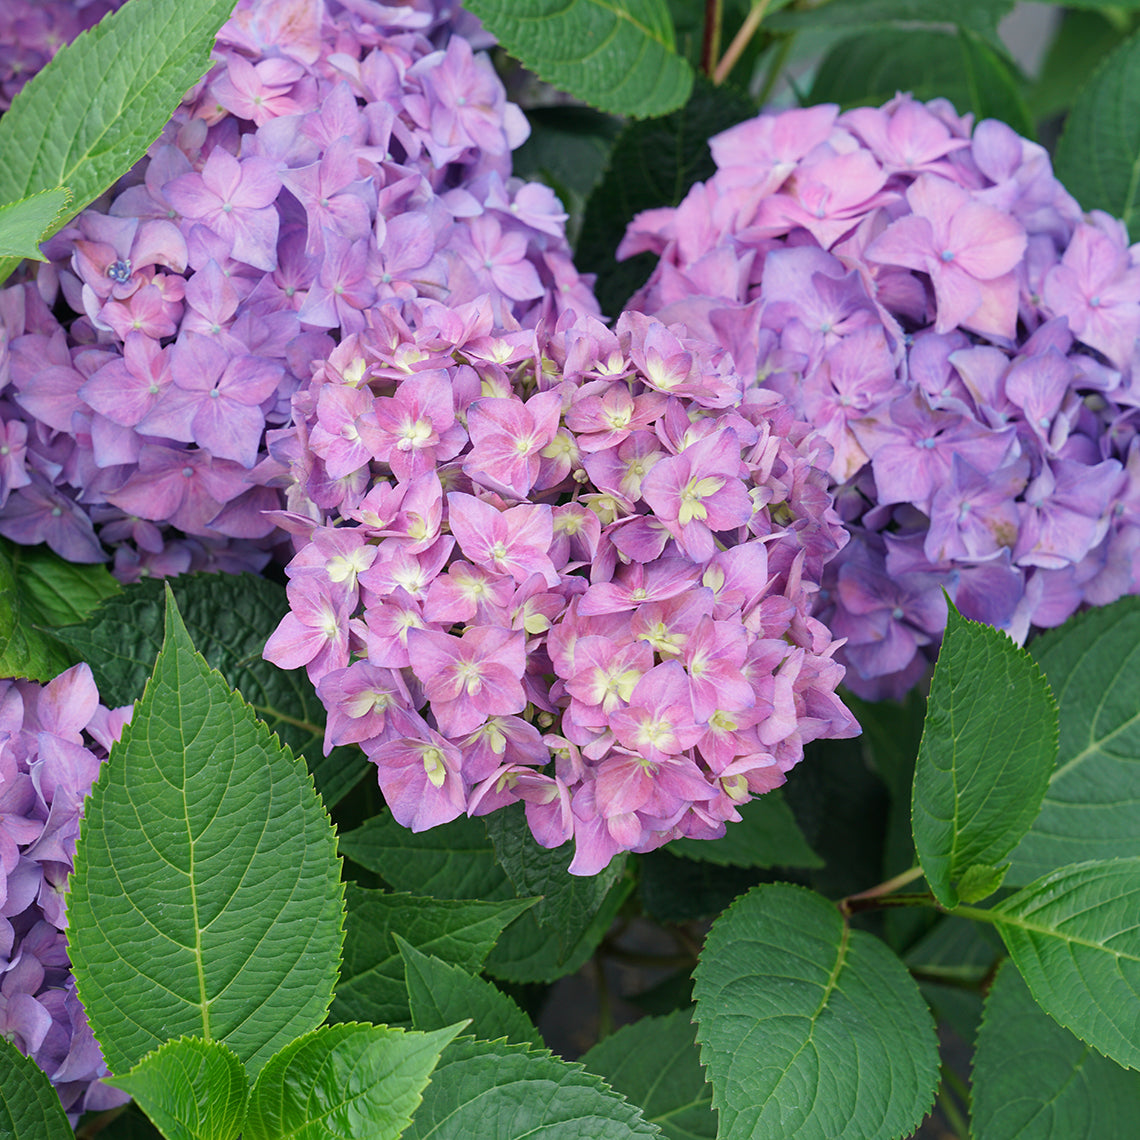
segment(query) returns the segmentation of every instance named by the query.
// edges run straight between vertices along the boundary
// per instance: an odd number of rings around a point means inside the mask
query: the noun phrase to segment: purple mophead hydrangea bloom
[[[903,94],[879,109],[824,106],[761,115],[710,140],[718,173],[693,189],[678,208],[643,212],[629,228],[618,256],[649,250],[661,259],[631,306],[728,345],[739,370],[783,398],[834,447],[829,474],[851,540],[826,572],[820,617],[842,639],[848,686],[864,697],[901,696],[924,672],[945,627],[944,588],[966,616],[1000,626],[1021,641],[1032,627],[1055,627],[1083,604],[1103,604],[1140,588],[1140,404],[1133,375],[1140,329],[1140,247],[1130,246],[1124,224],[1098,211],[1084,214],[1054,176],[1046,152],[999,122],[958,116],[944,100],[923,104]]]
[[[574,839],[573,874],[596,874],[618,851],[647,851],[679,836],[716,838],[750,796],[779,786],[812,738],[852,736],[859,728],[834,693],[844,671],[833,655],[839,644],[812,614],[823,569],[847,539],[826,487],[831,448],[772,390],[744,383],[726,351],[636,312],[624,314],[611,331],[596,318],[568,312],[546,329],[519,328],[487,297],[457,307],[424,300],[375,309],[363,331],[345,337],[293,400],[295,427],[271,433],[271,454],[292,472],[282,522],[293,531],[297,554],[287,567],[290,610],[266,645],[265,657],[286,668],[306,667],[328,712],[326,747],[358,742],[376,765],[380,787],[395,818],[415,831],[521,800],[536,840],[550,848]]]
[[[263,566],[282,536],[265,512],[279,507],[287,471],[266,452],[265,435],[288,422],[291,398],[339,341],[370,328],[375,312],[425,297],[453,307],[485,296],[497,323],[532,327],[571,306],[578,312],[597,311],[590,287],[573,268],[564,234],[565,215],[551,190],[512,178],[510,156],[529,130],[488,61],[456,29],[469,30],[478,45],[488,39],[467,16],[436,0],[383,4],[365,0],[243,0],[218,37],[213,68],[186,98],[142,164],[44,246],[51,261],[0,294],[0,535],[19,543],[46,543],[69,561],[102,561],[112,550],[118,578]]]
[[[102,706],[89,666],[81,663],[44,685],[26,681],[0,680],[0,1033],[38,1064],[50,1078],[74,1124],[83,1111],[109,1108],[127,1101],[126,1094],[101,1084],[108,1072],[76,992],[67,951],[66,882],[73,865],[83,803],[110,748],[130,716],[130,706],[112,711]]]

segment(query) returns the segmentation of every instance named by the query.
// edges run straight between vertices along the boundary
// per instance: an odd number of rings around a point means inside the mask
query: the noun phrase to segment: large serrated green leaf
[[[416,1029],[428,1030],[450,1025],[464,1017],[471,1019],[470,1032],[479,1039],[490,1040],[505,1038],[511,1042],[542,1047],[542,1038],[534,1024],[512,999],[489,982],[434,956],[423,954],[397,934],[395,939],[404,963],[406,981],[413,1024]]]
[[[675,53],[672,23],[666,0],[468,0],[467,6],[506,49],[542,79],[600,110],[640,118],[663,115],[684,104],[692,89],[693,72],[687,61]]]
[[[691,97],[684,107],[661,120],[627,125],[612,149],[607,172],[588,200],[576,260],[581,270],[598,274],[596,292],[603,311],[615,316],[649,276],[657,258],[646,253],[619,263],[614,255],[634,214],[650,208],[678,205],[694,182],[710,178],[716,170],[708,144],[709,137],[750,117],[756,109],[748,98],[725,87],[717,88],[704,78],[698,78]]]
[[[139,160],[159,133],[188,89],[205,73],[216,34],[233,9],[233,0],[133,0],[67,45],[21,90],[0,120],[0,201],[14,201],[44,190],[67,186],[74,195],[67,211],[57,219],[56,228],[88,204]],[[11,271],[8,265],[0,270],[0,279]]]
[[[980,914],[961,907],[960,913],[992,920],[1036,1001],[1050,1016],[1107,1057],[1132,1069],[1140,1068],[1140,884],[1140,858],[1078,864],[1052,872]]]
[[[1030,648],[1053,688],[1061,711],[1058,756],[1039,815],[1015,851],[1007,881],[1020,886],[1058,867],[1082,862],[1140,855],[1140,598],[1127,597],[1109,606],[1086,611],[1035,641]]]
[[[68,907],[70,952],[79,992],[111,1070],[120,1074],[166,1040],[186,1034],[226,1042],[253,1075],[280,1046],[323,1021],[331,999],[343,936],[344,902],[333,828],[302,762],[277,740],[194,649],[172,598],[168,593],[166,636],[152,676],[129,724],[103,767],[85,811]]]
[[[1140,1115],[1140,1074],[1124,1069],[1095,1052],[1040,1011],[1016,970],[1008,962],[1002,965],[989,991],[973,1062],[971,1101],[973,1134],[981,1140],[1070,1140],[1077,1137],[1126,1137],[1135,1132]]]
[[[648,1017],[623,1028],[599,1042],[580,1059],[587,1069],[603,1078],[614,1090],[640,1106],[647,1120],[658,1125],[667,1140],[715,1140],[717,1133],[717,1115],[712,1106],[712,1087],[706,1081],[695,1040],[695,1028],[691,1019],[693,1009],[687,1008],[663,1017]]]
[[[662,1135],[658,1129],[644,1120],[639,1109],[608,1089],[599,1078],[546,1052],[500,1043],[477,1042],[464,1038],[446,1049],[403,1140],[585,1140],[646,1140]]]
[[[48,234],[53,223],[70,202],[71,194],[65,186],[42,191],[14,202],[10,202],[0,205],[0,259],[7,258],[46,260],[39,250],[39,244]]]
[[[259,1075],[250,1094],[243,1140],[399,1140],[414,1113],[442,1051],[463,1028],[463,1023],[431,1033],[408,1032],[385,1026],[346,1024],[322,1027],[290,1044],[269,1060]]]
[[[31,1058],[25,1056],[0,1033],[0,1135],[15,1138],[27,1137],[32,1140],[74,1140],[74,1133],[63,1109],[58,1095],[46,1075]]]
[[[811,850],[779,789],[751,799],[740,807],[741,822],[727,824],[726,836],[714,841],[684,839],[673,841],[665,848],[672,854],[699,861],[711,862],[721,866],[752,867],[821,867],[824,861]]]
[[[1140,237],[1140,48],[1140,32],[1125,41],[1100,66],[1074,100],[1054,157],[1055,174],[1086,210],[1101,209],[1124,220],[1133,241]]]
[[[420,950],[473,971],[479,970],[505,926],[536,902],[532,899],[495,902],[433,899],[361,889],[352,884],[348,891],[348,920],[342,972],[331,1014],[334,1021],[371,1020],[389,1023],[410,1021],[410,1013],[404,967],[394,936],[398,934]]]
[[[819,65],[807,101],[811,103],[837,103],[845,107],[882,104],[901,90],[913,93],[919,99],[948,98],[960,112],[972,111],[978,119],[999,118],[1030,138],[1035,131],[1016,75],[1006,60],[979,36],[963,29],[956,34],[929,30],[883,29],[851,36],[832,47]]]
[[[878,1140],[892,1140],[911,1133],[932,1104],[939,1070],[934,1024],[922,996],[903,965],[879,939],[848,927],[833,904],[806,889],[784,884],[759,886],[740,899],[712,925],[695,976],[697,1038],[720,1115],[721,1136],[760,1140],[832,1140],[839,1136],[873,1136]]]
[[[503,868],[498,864],[482,818],[462,816],[446,824],[420,832],[412,832],[384,812],[365,821],[360,827],[339,836],[340,854],[379,875],[396,890],[444,899],[479,899],[493,901],[515,897],[515,890]]]
[[[289,607],[282,586],[253,574],[202,574],[182,575],[170,583],[180,611],[199,653],[251,704],[255,712],[296,753],[304,755],[327,807],[333,807],[368,771],[368,762],[358,747],[340,747],[323,756],[324,710],[304,669],[284,671],[261,658],[265,642]],[[153,665],[163,638],[164,583],[152,580],[131,585],[106,602],[81,625],[61,628],[56,635],[81,658],[90,662],[104,702],[111,704],[127,703],[137,697]]]
[[[168,1140],[234,1140],[242,1128],[248,1089],[245,1071],[237,1055],[222,1042],[183,1037],[168,1042],[145,1057],[125,1076],[110,1079],[108,1083],[127,1092],[143,1109]]]
[[[951,909],[959,901],[958,886],[973,866],[996,866],[1014,849],[1038,813],[1057,754],[1058,711],[1048,684],[1034,660],[1000,631],[963,618],[951,604],[944,638],[932,681],[923,735],[915,772],[912,817],[916,851],[932,892],[941,904]]]

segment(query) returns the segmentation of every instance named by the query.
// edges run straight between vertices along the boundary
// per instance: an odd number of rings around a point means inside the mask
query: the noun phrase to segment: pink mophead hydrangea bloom
[[[1124,224],[1096,210],[1086,215],[1054,177],[1046,151],[995,120],[975,124],[940,99],[925,105],[902,94],[880,108],[815,107],[758,116],[710,140],[718,172],[674,209],[649,210],[632,221],[618,255],[650,250],[661,260],[630,306],[728,346],[741,373],[780,396],[831,443],[830,482],[851,540],[826,569],[818,617],[846,643],[838,655],[848,666],[847,685],[863,697],[900,696],[924,674],[945,626],[944,588],[966,616],[1002,627],[1020,641],[1034,627],[1055,627],[1082,605],[1106,603],[1140,588],[1140,406],[1134,378],[1140,322],[1140,248],[1130,246]]]
[[[266,645],[265,657],[285,667],[306,666],[329,713],[325,747],[357,741],[376,765],[380,786],[396,820],[417,830],[522,801],[535,838],[546,847],[575,842],[574,874],[596,874],[618,851],[647,851],[679,836],[717,838],[745,800],[780,785],[811,739],[854,735],[859,729],[834,692],[844,673],[834,656],[839,644],[813,615],[823,571],[847,538],[825,487],[832,449],[773,391],[744,383],[726,351],[638,313],[624,314],[611,331],[595,318],[567,313],[545,331],[500,322],[490,297],[457,307],[426,301],[374,310],[362,332],[343,341],[293,399],[294,426],[271,434],[271,451],[291,472],[283,524],[293,531],[297,554],[288,566],[290,610]]]

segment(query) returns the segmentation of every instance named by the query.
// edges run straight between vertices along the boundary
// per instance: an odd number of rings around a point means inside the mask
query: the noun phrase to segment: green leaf
[[[985,911],[960,913],[992,920],[1037,1002],[1052,1017],[1098,1051],[1127,1067],[1140,1069],[1140,1040],[1136,1032],[1140,1005],[1140,857],[1110,861],[1086,863],[1052,872]]]
[[[902,963],[875,936],[847,927],[833,903],[803,888],[779,884],[759,886],[736,902],[711,928],[695,976],[697,1035],[724,1137],[795,1137],[799,1140],[829,1140],[842,1134],[888,1140],[910,1134],[931,1107],[940,1068],[933,1022],[923,999]]]
[[[590,877],[570,875],[567,870],[574,854],[571,842],[552,850],[540,847],[531,834],[520,803],[484,818],[498,861],[507,873],[519,897],[542,896],[528,917],[531,921],[520,925],[519,940],[505,949],[517,958],[523,945],[534,970],[544,977],[523,977],[517,972],[504,972],[502,953],[488,964],[493,973],[514,980],[548,980],[577,968],[593,952],[614,914],[609,912],[600,930],[598,919],[611,901],[611,892],[625,865],[625,856],[616,857],[600,874]],[[623,898],[633,886],[630,882],[624,889]]]
[[[107,1083],[129,1093],[168,1140],[233,1140],[242,1129],[248,1089],[246,1076],[241,1060],[222,1042],[183,1037],[168,1042],[142,1059],[127,1075],[108,1079]]]
[[[638,889],[642,908],[647,915],[661,923],[682,923],[714,917],[731,904],[735,898],[767,878],[765,872],[755,869],[725,867],[675,856],[661,849],[637,856],[636,862],[638,869]]]
[[[693,72],[686,60],[675,54],[673,26],[665,0],[537,0],[468,0],[467,7],[478,17],[500,44],[540,78],[600,110],[640,118],[664,115],[686,102],[692,88]]]
[[[614,1090],[639,1106],[648,1121],[659,1126],[667,1140],[715,1140],[717,1133],[717,1117],[712,1105],[712,1087],[707,1083],[701,1066],[690,1009],[684,1009],[664,1017],[646,1017],[604,1038],[581,1058],[587,1070],[603,1078]]]
[[[478,971],[505,926],[535,903],[533,899],[492,902],[430,899],[363,889],[351,884],[348,890],[348,917],[343,966],[331,1014],[334,1021],[371,1020],[391,1023],[411,1020],[404,966],[394,935],[398,933],[417,949],[472,971]]]
[[[339,836],[339,849],[343,856],[378,874],[397,891],[445,899],[478,899],[492,901],[515,897],[515,891],[506,873],[498,863],[482,818],[461,816],[449,823],[416,833],[397,823],[387,811],[365,821],[363,825]]]
[[[672,842],[665,849],[672,854],[723,866],[750,867],[820,867],[824,862],[810,848],[780,792],[776,790],[754,798],[738,808],[742,819],[737,823],[728,823],[725,837],[714,841],[683,839]]]
[[[748,98],[699,77],[688,102],[681,110],[654,122],[630,124],[620,135],[611,152],[607,173],[588,200],[575,260],[582,271],[598,273],[596,292],[603,311],[616,316],[636,290],[645,283],[657,259],[649,253],[618,263],[614,254],[635,214],[649,208],[678,205],[694,182],[712,177],[716,170],[708,145],[709,137],[752,116],[756,109]]]
[[[52,189],[48,189],[17,201],[0,205],[0,258],[30,258],[38,260],[47,260],[39,251],[39,244],[48,234],[49,228],[71,199],[71,192],[63,186]]]
[[[951,909],[958,901],[957,883],[975,864],[996,865],[1013,850],[1038,814],[1057,752],[1058,709],[1044,676],[1032,658],[999,630],[963,618],[951,604],[945,634],[933,677],[915,776],[912,815],[916,851],[931,889],[940,904]]]
[[[660,1136],[659,1130],[645,1121],[637,1108],[609,1090],[597,1077],[544,1051],[528,1051],[527,1047],[463,1039],[451,1045],[444,1053],[404,1140],[552,1140],[636,1140]]]
[[[168,592],[166,634],[153,675],[87,801],[69,899],[69,954],[88,1018],[112,1072],[122,1072],[169,1039],[187,1034],[228,1043],[252,1076],[283,1043],[321,1023],[330,1004],[343,934],[344,903],[333,829],[306,770],[195,651],[172,597]]]
[[[1140,855],[1140,598],[1127,597],[1107,607],[1090,609],[1036,640],[1030,647],[1054,690],[1061,712],[1058,756],[1039,815],[1015,851],[1008,882],[1020,886],[1058,867],[1081,862]]]
[[[59,1097],[46,1075],[31,1058],[25,1056],[4,1036],[0,1034],[0,1135],[31,1140],[74,1140],[74,1133],[60,1102]]]
[[[1120,44],[1122,37],[1121,26],[1102,12],[1091,10],[1078,11],[1066,10],[1062,15],[1040,70],[1027,95],[1030,112],[1036,120],[1046,119],[1068,110],[1081,89],[1109,53]],[[1069,4],[1067,8],[1072,9],[1077,5]]]
[[[52,232],[86,206],[143,157],[189,88],[205,73],[217,31],[231,13],[233,0],[134,0],[65,47],[22,89],[0,120],[0,201],[15,201],[44,190],[67,186],[74,196],[66,212],[56,219]],[[0,281],[10,273],[14,264],[0,262]]]
[[[463,1027],[462,1023],[431,1033],[419,1033],[383,1026],[348,1024],[322,1027],[287,1045],[264,1066],[251,1091],[243,1140],[399,1140],[416,1109],[441,1053]]]
[[[1124,1069],[1096,1053],[1040,1011],[1016,970],[1007,963],[1001,967],[989,991],[973,1062],[971,1093],[973,1135],[986,1140],[1070,1140],[1075,1137],[1124,1137],[1133,1133],[1140,1114],[1140,1074]]]
[[[485,969],[496,977],[513,982],[548,982],[578,971],[592,955],[607,932],[634,886],[633,877],[624,877],[617,881],[606,895],[599,908],[575,939],[571,930],[540,924],[529,910],[506,928],[487,959]]]
[[[913,92],[916,98],[926,100],[941,96],[950,100],[960,112],[972,111],[979,119],[993,117],[1005,121],[1024,136],[1032,137],[1035,129],[1017,79],[1008,63],[977,35],[961,29],[957,34],[920,30],[883,30],[851,36],[832,47],[819,65],[807,102],[813,103],[834,102],[846,107],[865,105],[878,106],[901,90]]]
[[[827,5],[823,21],[829,30],[844,28],[865,28],[900,24],[913,25],[944,25],[952,23],[975,32],[986,38],[997,48],[1003,46],[998,29],[999,21],[1012,10],[1015,0],[959,0],[950,7],[937,0],[831,0]],[[788,31],[820,27],[820,15],[813,11],[780,13],[769,17],[765,25],[773,31]]]
[[[304,754],[327,807],[336,805],[370,767],[359,747],[340,747],[323,756],[324,710],[304,669],[285,671],[261,658],[265,642],[289,607],[283,586],[252,574],[202,574],[183,575],[170,582],[181,613],[200,654],[249,702],[259,717],[297,754]],[[163,638],[164,584],[151,579],[127,587],[92,614],[81,626],[67,626],[56,635],[82,659],[90,662],[104,702],[113,705],[135,700],[152,668]]]
[[[403,961],[413,1024],[417,1029],[428,1030],[452,1024],[464,1017],[471,1018],[470,1032],[479,1039],[493,1040],[505,1037],[510,1042],[541,1046],[542,1040],[537,1028],[513,1000],[491,983],[441,959],[422,953],[398,935],[394,935]]]
[[[121,589],[103,565],[68,563],[44,546],[25,547],[0,539],[0,676],[23,676],[45,682],[80,659],[56,636],[53,627],[85,618],[103,600]],[[132,696],[118,703],[129,703],[142,689],[141,683]]]
[[[1123,220],[1133,241],[1140,239],[1140,214],[1136,211],[1140,195],[1140,34],[1135,34],[1104,60],[1074,101],[1054,156],[1054,172],[1085,210],[1102,209]]]

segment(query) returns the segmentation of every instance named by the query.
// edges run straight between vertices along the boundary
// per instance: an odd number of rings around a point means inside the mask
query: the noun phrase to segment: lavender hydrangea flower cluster
[[[80,1113],[124,1104],[127,1095],[100,1083],[108,1072],[77,995],[67,953],[65,895],[67,877],[73,868],[82,805],[111,746],[130,717],[131,706],[112,711],[102,706],[89,666],[80,663],[45,685],[27,681],[0,680],[0,1032],[47,1073],[74,1123]]]
[[[287,422],[292,395],[340,339],[363,331],[375,306],[426,296],[454,306],[486,294],[497,319],[533,325],[571,304],[580,311],[597,311],[591,291],[571,263],[560,205],[550,189],[511,178],[510,154],[529,130],[486,58],[451,29],[449,4],[243,0],[219,36],[215,66],[184,102],[143,164],[45,247],[52,260],[33,279],[0,292],[0,534],[19,543],[47,543],[69,561],[101,561],[114,548],[114,571],[121,580],[201,569],[261,568],[281,536],[264,512],[281,506],[282,469],[267,456],[264,433]]]
[[[725,352],[636,313],[624,314],[612,331],[591,316],[564,315],[552,332],[495,328],[494,305],[487,299],[454,309],[426,301],[375,312],[373,324],[343,341],[294,400],[298,432],[273,439],[291,457],[297,554],[287,567],[290,610],[266,645],[265,657],[286,668],[306,666],[328,711],[326,747],[357,741],[376,765],[380,787],[395,818],[415,831],[522,800],[536,840],[548,848],[575,840],[571,873],[595,874],[620,850],[647,851],[679,836],[717,838],[742,802],[781,784],[811,738],[855,735],[858,726],[834,694],[842,675],[829,630],[809,615],[823,567],[846,538],[825,486],[829,445],[797,420],[778,393],[744,384]]]
[[[922,104],[902,95],[879,109],[823,106],[759,116],[710,140],[718,171],[674,209],[647,211],[630,225],[620,255],[652,250],[661,260],[632,305],[730,345],[739,369],[785,397],[835,448],[829,475],[852,540],[829,566],[820,616],[846,643],[847,685],[864,697],[900,696],[922,675],[945,627],[944,587],[965,615],[1004,628],[1021,641],[1036,627],[1057,626],[1083,604],[1104,604],[1140,587],[1140,448],[1134,366],[1140,322],[1140,260],[1121,223],[1098,211],[1085,215],[1053,175],[1046,152],[998,122],[959,117],[945,100]]]
[[[0,7],[0,112],[6,110],[22,87],[52,59],[59,48],[99,22],[106,14],[122,6],[125,0],[6,0]]]

